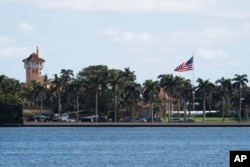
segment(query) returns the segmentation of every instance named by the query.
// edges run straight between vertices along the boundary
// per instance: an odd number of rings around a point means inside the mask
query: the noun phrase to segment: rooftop
[[[23,60],[23,62],[30,61],[43,62],[45,62],[45,60],[39,57],[36,53],[32,53],[29,57]]]

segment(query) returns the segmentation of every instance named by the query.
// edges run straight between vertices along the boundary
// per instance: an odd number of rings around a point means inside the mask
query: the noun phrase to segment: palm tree
[[[175,83],[173,88],[174,92],[173,90],[173,95],[175,96],[177,100],[178,116],[179,118],[180,116],[180,103],[183,93],[183,85],[185,80],[184,79],[184,78],[177,76],[175,76],[174,79],[174,83]]]
[[[43,106],[43,100],[45,96],[46,87],[40,83],[35,82],[34,85],[34,91],[40,99],[40,114],[42,114]]]
[[[138,83],[132,82],[134,83],[130,83],[125,86],[124,91],[125,96],[124,100],[129,108],[130,108],[130,114],[131,112],[131,108],[132,110],[132,116],[135,117],[135,113],[136,103],[137,105],[140,99],[141,99],[140,97],[141,93],[141,89],[142,89],[141,85]]]
[[[241,88],[243,88],[243,89],[247,87],[247,84],[245,83],[248,83],[247,75],[245,74],[241,75],[237,74],[235,74],[235,78],[233,78],[234,84],[233,82],[233,87],[237,89],[238,89],[239,93],[239,106],[238,117],[238,121],[241,122],[241,102],[242,100],[241,95],[242,91],[241,93]]]
[[[175,81],[173,75],[174,74],[163,74],[158,76],[158,79],[160,79],[160,83],[159,83],[161,88],[163,88],[164,92],[165,95],[167,91],[168,98],[169,102],[168,100],[168,112],[169,110],[168,117],[168,122],[171,118],[172,114],[172,98],[174,89]],[[165,108],[165,114],[166,112],[166,106]],[[166,105],[166,102],[165,103]],[[166,118],[166,115],[165,116]]]
[[[63,97],[65,108],[67,110],[69,110],[70,105],[71,101],[69,98],[70,94],[70,91],[68,91],[69,87],[70,84],[74,76],[73,71],[74,70],[69,69],[65,70],[67,69],[62,69],[60,75],[61,73],[61,82]]]
[[[114,69],[110,70],[109,71],[109,84],[112,88],[114,95],[114,121],[117,122],[117,110],[118,98],[117,100],[118,96],[118,92],[120,88],[124,86],[124,81],[123,74],[121,70],[117,70]]]
[[[117,121],[117,117],[118,103],[120,103],[120,99],[118,99],[118,96],[124,94],[124,89],[129,83],[133,83],[136,78],[134,71],[130,71],[130,69],[129,68],[125,68],[124,71],[115,69],[108,70],[108,75],[109,75],[108,79],[108,83],[109,87],[113,90],[114,98],[114,119],[115,123]]]
[[[80,96],[84,94],[86,92],[87,86],[84,82],[79,79],[73,79],[68,88],[69,93],[70,91],[69,98],[70,99],[76,99],[74,100],[73,100],[72,107],[73,105],[73,110],[77,112],[76,117],[77,115],[77,121],[79,121],[79,100]]]
[[[84,69],[78,73],[78,79],[80,79],[80,80],[88,85],[89,92],[93,92],[94,90],[95,96],[95,121],[97,121],[98,113],[98,98],[100,93],[106,89],[108,81],[108,67],[103,65],[98,65],[96,66],[90,66]]]
[[[198,82],[198,86],[195,88],[197,88],[197,92],[203,100],[203,122],[205,122],[205,115],[206,107],[205,102],[206,98],[208,98],[213,90],[214,88],[214,84],[210,82],[208,81],[210,80],[205,80],[205,81],[200,78],[198,78],[196,82]]]
[[[135,76],[134,71],[130,71],[129,67],[125,68],[124,67],[123,75],[124,79],[126,82],[127,83],[133,83],[136,79],[136,74]]]
[[[158,81],[146,80],[143,84],[142,94],[143,96],[144,101],[148,102],[149,100],[150,104],[151,116],[151,120],[153,123],[153,103],[156,98],[158,98],[160,89],[159,83]]]
[[[51,93],[55,98],[58,94],[58,118],[60,122],[61,119],[61,101],[62,85],[62,79],[60,76],[59,78],[57,74],[54,74],[54,79],[52,80],[52,84],[54,84],[52,88],[51,86]]]
[[[65,85],[63,84],[68,84],[69,80],[70,82],[74,76],[73,71],[74,70],[69,69],[65,70],[67,69],[62,69],[61,72],[62,84]]]
[[[19,81],[15,79],[10,78],[6,77],[8,76],[2,75],[0,77],[0,88],[3,92],[7,94],[9,93],[15,95],[13,96],[18,96],[18,92],[19,94],[21,89]]]
[[[227,103],[229,101],[230,95],[232,91],[232,88],[231,79],[225,79],[223,76],[222,78],[216,81],[215,83],[220,85],[217,88],[217,90],[222,99],[222,122],[224,122],[225,118],[225,103]]]
[[[192,87],[191,80],[187,79],[186,81],[184,78],[176,76],[175,78],[175,82],[174,93],[177,99],[178,105],[178,114],[180,117],[179,113],[180,109],[180,102],[182,99],[184,106],[184,121],[186,121],[187,113],[186,115],[187,105],[187,98],[192,98]]]

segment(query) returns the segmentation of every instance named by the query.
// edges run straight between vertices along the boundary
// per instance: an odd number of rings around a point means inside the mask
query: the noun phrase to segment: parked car
[[[77,122],[76,118],[68,118],[67,122]]]
[[[170,120],[168,121],[171,122],[183,122],[179,117],[175,117]]]
[[[122,117],[124,118],[121,118],[117,121],[122,122],[131,122],[131,118],[127,117]]]
[[[109,120],[107,118],[103,117],[99,117],[97,120],[97,122],[108,122]],[[95,121],[95,120],[94,119],[94,121]]]
[[[145,118],[141,117],[137,117],[135,118],[134,118],[136,122],[147,122],[147,120]]]
[[[160,118],[156,117],[154,117],[153,120],[153,122],[162,122],[162,120]],[[148,117],[150,118],[147,118],[147,122],[152,122],[152,118]]]
[[[60,121],[64,122],[68,122],[69,116],[67,113],[65,113],[61,115],[60,120]]]
[[[35,122],[37,120],[33,117],[30,117],[25,120],[28,122]]]
[[[147,122],[147,118],[145,117],[139,117],[142,122]]]
[[[80,121],[83,122],[93,122],[94,121],[93,118],[87,117],[84,117],[80,118]]]
[[[35,121],[40,122],[46,122],[47,120],[46,116],[41,115],[38,115],[34,116]]]
[[[59,121],[59,117],[58,116],[54,116],[52,119],[53,122],[58,122]]]

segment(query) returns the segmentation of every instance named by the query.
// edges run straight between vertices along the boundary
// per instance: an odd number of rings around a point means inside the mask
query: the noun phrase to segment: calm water
[[[0,167],[19,167],[23,166],[28,167],[47,167],[51,166],[70,167],[75,167],[79,166],[84,167],[138,167],[175,167],[188,166],[192,167],[199,166],[224,167],[229,167],[229,150],[250,150],[250,128],[199,128],[195,127],[187,128],[165,127],[141,127],[135,128],[113,127],[105,127],[101,128],[93,127],[60,127],[36,128],[0,128]]]

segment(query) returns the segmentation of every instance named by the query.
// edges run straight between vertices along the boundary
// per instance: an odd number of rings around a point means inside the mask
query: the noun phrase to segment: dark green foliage
[[[206,113],[206,117],[221,117],[223,115],[219,112],[215,112],[217,113]]]
[[[22,104],[20,100],[20,93],[21,87],[19,81],[9,78],[8,77],[4,75],[0,75],[0,124],[9,123],[20,123],[22,119]]]
[[[227,117],[231,116],[231,110],[237,111],[244,110],[244,115],[238,115],[239,119],[249,115],[250,107],[250,89],[246,84],[248,81],[246,75],[238,75],[233,79],[226,79],[223,77],[213,84],[209,80],[197,79],[198,84],[195,88],[190,80],[171,74],[163,74],[158,76],[158,80],[146,80],[142,85],[136,82],[136,74],[128,68],[122,70],[118,69],[110,69],[105,65],[94,65],[82,69],[74,78],[73,70],[67,69],[62,69],[60,75],[55,74],[53,79],[49,79],[45,77],[44,83],[39,83],[35,82],[28,85],[22,85],[17,80],[9,78],[4,75],[0,75],[0,124],[5,123],[11,123],[20,122],[22,118],[22,105],[25,107],[45,107],[52,108],[55,113],[59,112],[84,111],[88,110],[92,113],[81,113],[80,116],[97,114],[101,116],[106,116],[111,118],[115,121],[120,117],[128,116],[133,117],[143,113],[144,108],[148,108],[150,116],[155,115],[161,110],[164,115],[164,120],[171,117],[173,111],[186,111],[184,117],[188,116],[188,111],[192,111],[203,110],[203,121],[205,117],[205,111],[211,111],[213,110],[220,111],[218,116],[222,117],[222,122]]]
[[[6,95],[1,92],[0,95],[0,124],[9,123],[20,123],[22,120],[22,103],[16,97],[11,94],[6,94]]]

